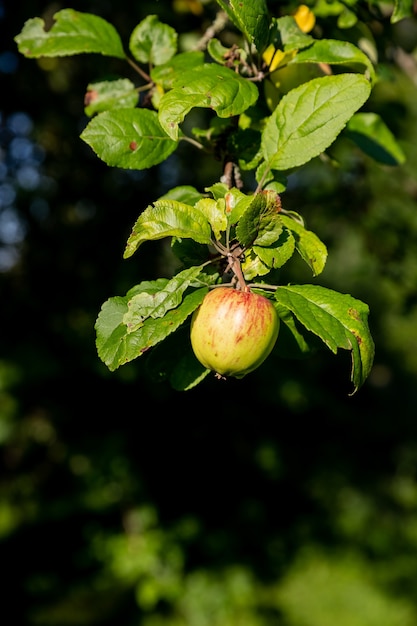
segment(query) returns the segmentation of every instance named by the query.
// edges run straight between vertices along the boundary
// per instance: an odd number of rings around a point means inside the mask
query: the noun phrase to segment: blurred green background
[[[241,381],[220,382],[211,377],[195,389],[181,394],[151,379],[140,359],[111,375],[96,356],[94,323],[102,302],[143,280],[169,274],[171,261],[165,244],[150,244],[130,260],[121,260],[126,240],[140,211],[176,184],[192,184],[202,189],[221,177],[220,163],[207,164],[197,152],[179,149],[166,163],[141,173],[107,168],[78,137],[86,123],[82,101],[88,82],[130,71],[120,63],[96,55],[35,61],[19,57],[13,39],[29,17],[50,18],[58,9],[70,7],[100,15],[114,24],[126,43],[135,25],[149,13],[177,28],[184,40],[201,36],[216,11],[212,3],[200,14],[198,2],[90,0],[68,3],[25,0],[0,3],[0,513],[1,613],[15,626],[358,626],[415,626],[417,619],[417,19],[408,19],[393,26],[383,15],[376,26],[383,81],[376,85],[368,107],[382,116],[406,154],[406,164],[395,168],[368,160],[346,136],[333,145],[326,161],[316,160],[291,178],[282,203],[299,212],[330,249],[325,273],[316,280],[294,262],[284,280],[311,281],[351,294],[371,305],[370,325],[376,345],[375,367],[362,390],[350,397],[350,356],[323,351],[306,360],[284,360],[274,353],[260,369]],[[330,19],[327,32],[337,34]]]

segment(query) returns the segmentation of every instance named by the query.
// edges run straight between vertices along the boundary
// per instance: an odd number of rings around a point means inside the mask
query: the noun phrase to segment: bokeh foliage
[[[0,433],[0,557],[7,578],[3,585],[3,615],[13,615],[13,624],[38,625],[251,626],[379,626],[411,626],[417,621],[417,426],[416,359],[417,111],[415,59],[417,24],[415,17],[391,25],[387,16],[374,13],[372,22],[382,69],[390,79],[375,86],[369,108],[381,115],[407,154],[406,164],[395,168],[366,159],[345,137],[333,147],[325,163],[314,162],[290,184],[284,199],[328,245],[329,257],[320,282],[370,303],[370,323],[376,346],[375,366],[368,381],[356,396],[348,397],[348,357],[320,352],[307,360],[283,360],[277,354],[243,382],[210,380],[184,395],[151,378],[139,361],[111,375],[96,357],[93,326],[98,309],[109,293],[124,292],[132,282],[170,274],[172,258],[164,243],[135,259],[121,260],[125,242],[137,212],[176,184],[188,184],[191,165],[196,188],[218,179],[222,170],[196,154],[192,164],[185,162],[180,151],[164,165],[139,173],[108,169],[77,138],[85,124],[82,95],[93,74],[100,78],[116,72],[110,61],[97,58],[33,61],[21,59],[1,65],[1,251],[19,255],[8,267],[6,255],[1,276]],[[211,3],[158,1],[159,18],[175,27],[183,41],[197,40],[215,14]],[[87,2],[73,8],[103,15],[127,38],[133,25],[155,11],[155,2],[120,3]],[[29,16],[51,16],[57,6],[26,0],[11,8],[5,6],[1,22],[4,52],[16,53],[12,39]],[[339,3],[334,3],[335,16],[322,21],[327,35],[341,33]],[[304,267],[294,262],[285,279],[303,280]]]

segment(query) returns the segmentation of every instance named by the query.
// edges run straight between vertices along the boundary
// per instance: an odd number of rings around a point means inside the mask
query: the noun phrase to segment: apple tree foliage
[[[337,17],[340,36],[358,21],[360,2],[339,3],[315,1],[290,8],[276,16],[265,0],[219,0],[216,19],[194,48],[180,48],[178,33],[155,15],[149,15],[134,27],[125,45],[113,25],[99,16],[68,9],[58,11],[49,30],[41,18],[29,18],[15,39],[20,52],[28,58],[53,57],[94,53],[118,59],[136,72],[136,83],[124,76],[87,85],[84,110],[89,120],[80,137],[107,166],[141,171],[164,162],[181,144],[187,143],[191,161],[193,151],[205,151],[207,159],[222,159],[222,176],[199,190],[191,184],[175,187],[141,211],[126,244],[124,258],[140,253],[139,247],[146,242],[168,238],[179,270],[171,277],[145,281],[131,287],[126,295],[110,297],[103,305],[95,324],[98,355],[111,371],[145,354],[154,373],[161,379],[167,379],[175,389],[186,391],[202,381],[210,373],[194,358],[189,339],[190,317],[214,285],[246,286],[272,300],[294,350],[308,355],[320,339],[334,354],[340,349],[351,351],[353,392],[364,383],[373,365],[374,345],[368,324],[369,306],[352,296],[315,284],[280,284],[280,269],[297,253],[317,278],[326,266],[327,246],[307,226],[301,214],[284,207],[288,177],[313,159],[322,158],[340,134],[346,133],[367,155],[394,166],[404,161],[404,154],[381,116],[364,108],[376,83],[382,79],[370,31],[364,28],[360,46],[346,40],[325,38],[318,23],[330,15]],[[186,118],[193,108],[207,109],[207,126],[186,131]],[[314,71],[285,89],[285,71],[302,65]],[[411,14],[409,0],[397,0],[389,18],[394,23]],[[221,38],[227,28],[235,38]]]

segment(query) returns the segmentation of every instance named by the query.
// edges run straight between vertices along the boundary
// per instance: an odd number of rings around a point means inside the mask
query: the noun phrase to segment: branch
[[[217,33],[224,29],[228,21],[228,17],[226,13],[220,10],[217,14],[215,19],[211,25],[206,31],[195,47],[195,50],[199,50],[204,51],[206,48],[209,41],[215,37]]]

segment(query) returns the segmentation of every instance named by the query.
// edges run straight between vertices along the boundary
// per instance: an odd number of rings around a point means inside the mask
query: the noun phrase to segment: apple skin
[[[193,314],[191,324],[191,343],[195,356],[205,367],[214,371],[222,377],[232,376],[236,378],[241,378],[261,365],[272,351],[278,336],[280,323],[276,310],[270,300],[249,290],[243,291],[227,287],[218,287],[208,292],[200,306]]]

